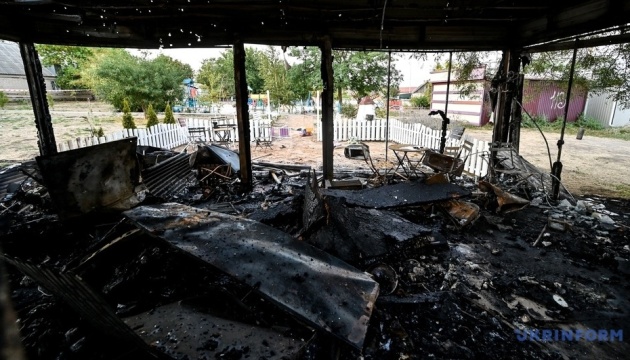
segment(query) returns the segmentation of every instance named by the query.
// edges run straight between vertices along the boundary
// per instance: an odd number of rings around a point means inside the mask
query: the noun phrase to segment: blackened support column
[[[42,156],[48,155],[52,155],[57,153],[56,143],[46,95],[46,89],[41,66],[37,52],[33,43],[24,43],[20,42],[19,46],[27,79],[38,135],[38,147]]]
[[[251,155],[250,132],[249,109],[247,102],[248,96],[245,67],[245,51],[243,41],[237,40],[234,44],[233,48],[234,54],[234,72],[238,131],[239,143],[239,153],[240,175],[242,191],[247,192],[252,190],[252,170]]]
[[[333,141],[334,137],[333,126],[333,93],[334,89],[332,48],[330,39],[326,38],[321,47],[321,76],[323,84],[322,101],[322,126],[323,168],[323,172],[324,180],[332,180],[333,174],[333,155],[334,145]]]

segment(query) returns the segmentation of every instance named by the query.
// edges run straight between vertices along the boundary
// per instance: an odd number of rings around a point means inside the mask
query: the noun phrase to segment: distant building
[[[447,99],[447,87],[448,89],[448,104],[447,115],[451,120],[468,122],[475,125],[482,126],[489,122],[492,110],[490,104],[488,93],[490,86],[489,81],[486,80],[486,68],[482,67],[473,70],[470,77],[466,82],[473,85],[474,90],[467,94],[462,94],[457,85],[461,83],[455,80],[456,76],[451,73],[450,84],[448,86],[448,70],[435,71],[431,72],[430,81],[432,85],[431,110],[445,110]]]
[[[464,95],[457,86],[462,83],[456,80],[457,76],[451,73],[451,81],[448,92],[448,108],[447,115],[451,120],[468,122],[475,125],[482,126],[489,122],[493,111],[491,107],[489,92],[491,88],[485,66],[474,69],[469,79],[463,82],[469,85],[473,85],[473,90]],[[531,116],[544,118],[551,122],[564,115],[566,100],[566,84],[556,80],[526,78],[523,87],[523,109]],[[431,110],[445,110],[447,95],[447,82],[448,70],[431,72],[432,95]],[[578,86],[573,87],[568,112],[567,121],[574,122],[584,110],[586,99],[586,89]]]
[[[613,92],[605,92],[600,94],[589,93],[584,112],[587,117],[594,119],[606,127],[613,127],[630,126],[630,108],[626,108],[620,103],[612,98]]]
[[[10,89],[13,90],[28,90],[28,84],[25,73],[22,59],[19,47],[17,43],[1,40],[0,41],[0,90]],[[48,68],[43,67],[42,70],[47,90],[53,90],[55,87],[54,83],[55,79],[55,74]]]

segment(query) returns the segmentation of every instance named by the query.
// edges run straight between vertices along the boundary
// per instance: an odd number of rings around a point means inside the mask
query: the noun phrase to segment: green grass
[[[630,185],[626,184],[619,184],[614,186],[617,194],[615,194],[621,198],[630,199]]]
[[[565,134],[572,135],[576,135],[580,128],[585,129],[585,135],[606,138],[612,138],[630,141],[630,128],[626,127],[618,128],[606,128],[594,119],[582,115],[574,122],[567,122],[565,129]],[[534,122],[544,131],[549,132],[555,132],[560,133],[562,128],[562,117],[550,123],[545,117],[534,117],[534,120],[526,115],[523,117],[522,128],[536,129]]]

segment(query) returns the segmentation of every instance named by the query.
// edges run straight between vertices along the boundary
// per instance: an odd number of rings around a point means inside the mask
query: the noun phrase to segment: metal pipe
[[[388,69],[387,90],[386,113],[386,118],[385,141],[385,161],[389,160],[388,159],[388,151],[389,129],[389,117],[390,113],[389,108],[390,96],[391,74],[391,51],[389,51],[388,62]]]
[[[442,131],[441,135],[439,152],[443,155],[444,151],[446,142],[446,137],[447,127],[450,121],[447,116],[449,97],[450,87],[450,83],[452,67],[452,52],[449,52],[449,60],[448,67],[447,82],[446,97],[444,114],[442,117]]]
[[[449,52],[449,58],[448,69],[447,80],[446,99],[444,112],[446,117],[447,115],[448,117],[448,104],[449,100],[450,84],[451,75],[452,63],[452,52],[453,51]]]
[[[559,195],[560,183],[562,168],[561,157],[565,131],[569,108],[570,102],[571,90],[573,83],[574,72],[579,40],[576,38],[571,64],[569,77],[567,94],[565,104],[564,115],[560,138],[557,143],[558,148],[557,161],[553,164],[552,171],[552,199],[557,200]]]

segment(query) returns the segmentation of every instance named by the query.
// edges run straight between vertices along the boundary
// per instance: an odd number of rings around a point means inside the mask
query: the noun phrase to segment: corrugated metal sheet
[[[567,87],[564,83],[548,80],[530,80],[525,80],[523,92],[523,105],[525,110],[532,116],[544,116],[550,121],[554,121],[559,117],[563,117],[565,111]],[[584,88],[574,85],[572,91],[568,114],[567,121],[571,122],[575,121],[584,110],[587,92]]]
[[[7,190],[10,185],[16,183],[22,183],[27,177],[22,171],[21,164],[17,164],[0,171],[0,201],[2,201],[7,193]]]
[[[166,199],[172,199],[177,196],[188,186],[192,183],[196,182],[196,177],[192,172],[189,164],[190,154],[181,153],[165,160],[147,169],[142,172],[143,181],[152,195]]]
[[[626,126],[630,124],[630,109],[622,107],[618,102],[611,99],[612,93],[608,92],[598,94],[589,94],[586,105],[585,115],[591,118],[598,120],[602,125],[607,127],[611,126],[615,127]]]
[[[615,102],[611,99],[609,99],[609,93],[604,93],[600,94],[589,94],[587,100],[585,108],[585,115],[591,118],[595,119],[604,126],[609,126],[615,105]]]

